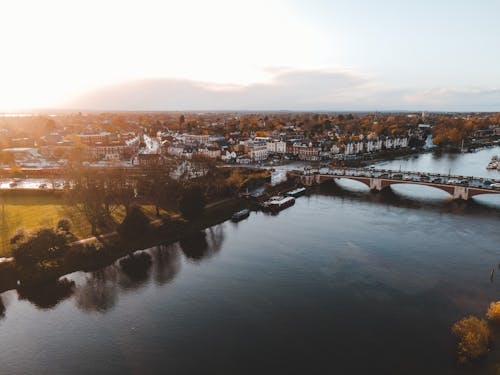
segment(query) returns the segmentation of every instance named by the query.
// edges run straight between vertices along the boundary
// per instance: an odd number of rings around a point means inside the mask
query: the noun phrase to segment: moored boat
[[[235,222],[242,220],[250,215],[250,210],[246,209],[244,209],[235,213],[231,216],[231,220]]]
[[[489,163],[486,168],[489,170],[493,170],[496,169],[500,170],[500,164],[499,157],[495,155],[495,157],[494,155]]]
[[[294,197],[294,198],[298,197],[302,195],[306,192],[306,188],[304,187],[300,187],[286,193],[287,196],[290,197]]]
[[[295,198],[293,197],[273,196],[275,197],[272,197],[267,201],[262,204],[262,209],[267,210],[275,212],[280,211],[295,204]]]

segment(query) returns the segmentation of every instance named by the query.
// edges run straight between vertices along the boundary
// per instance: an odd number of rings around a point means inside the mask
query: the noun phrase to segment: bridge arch
[[[499,193],[499,192],[494,190],[488,191],[471,188],[469,190],[469,197],[473,197],[479,195],[498,195]]]
[[[452,186],[441,184],[420,183],[416,181],[401,182],[399,181],[383,181],[382,184],[382,190],[389,188],[392,186],[419,186],[419,187],[435,189],[443,191],[449,194],[449,195],[453,195],[454,191],[454,186]]]
[[[347,190],[351,187],[355,190],[369,191],[370,189],[370,185],[369,181],[362,180],[354,178],[342,177],[338,177],[340,178],[336,178],[332,179],[341,187]]]

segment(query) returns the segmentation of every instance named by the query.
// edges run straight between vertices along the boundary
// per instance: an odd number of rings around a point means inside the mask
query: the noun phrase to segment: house
[[[266,146],[267,144],[267,149],[270,154],[285,154],[286,152],[286,142],[279,140],[270,140],[272,141],[267,141]]]
[[[160,154],[138,154],[138,157],[137,155],[139,165],[145,167],[159,166],[163,165],[165,161],[164,157]]]
[[[318,145],[314,145],[310,142],[309,144],[302,142],[295,142],[292,146],[292,154],[296,156],[301,160],[314,161],[318,161],[320,157],[320,148]]]
[[[248,141],[246,147],[249,158],[254,162],[257,162],[265,160],[268,158],[268,152],[267,145],[265,141]]]

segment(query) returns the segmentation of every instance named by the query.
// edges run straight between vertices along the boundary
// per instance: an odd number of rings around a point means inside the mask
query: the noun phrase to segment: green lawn
[[[62,197],[50,195],[39,195],[13,196],[0,196],[0,256],[8,256],[10,253],[10,247],[9,240],[19,227],[29,230],[33,230],[43,226],[55,226],[60,218],[69,218],[73,223],[72,232],[79,238],[86,238],[91,236],[91,226],[85,217],[79,210],[72,206],[67,205]],[[114,212],[113,217],[114,221],[119,222],[123,220],[125,213],[123,209],[119,209]],[[145,213],[152,219],[155,218],[155,211],[153,206],[144,206]]]
[[[60,218],[69,218],[73,223],[73,227],[72,231],[76,236],[84,238],[90,235],[90,225],[85,218],[76,208],[66,205],[61,197],[46,195],[28,196],[8,196],[0,197],[0,256],[10,255],[10,250],[9,239],[16,231],[20,227],[30,230],[36,229],[43,226],[55,226]]]

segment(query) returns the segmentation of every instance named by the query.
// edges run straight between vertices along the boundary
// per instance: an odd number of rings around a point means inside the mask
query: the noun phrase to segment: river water
[[[65,280],[35,290],[9,291],[1,295],[0,342],[0,374],[166,373],[179,374],[327,374],[460,374],[487,373],[500,359],[498,345],[486,359],[464,370],[455,367],[454,340],[449,330],[453,322],[469,314],[483,315],[489,302],[500,299],[500,196],[485,196],[467,203],[452,202],[444,192],[426,187],[397,186],[391,191],[373,194],[357,183],[341,182],[323,186],[310,195],[299,198],[294,206],[274,216],[255,212],[240,223],[224,222],[180,243],[148,249],[153,262],[117,263],[98,272],[72,274]],[[486,172],[485,167],[492,154],[500,153],[500,149],[488,149],[473,154],[433,156],[429,154],[383,163],[384,168],[436,171],[499,178],[500,172]],[[493,268],[498,270],[499,279],[489,277]]]

